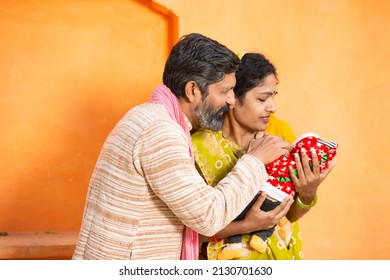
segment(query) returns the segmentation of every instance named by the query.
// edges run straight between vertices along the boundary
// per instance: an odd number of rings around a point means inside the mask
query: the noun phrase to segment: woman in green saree
[[[236,85],[234,89],[236,100],[234,107],[225,115],[222,131],[198,130],[192,134],[192,140],[197,168],[208,184],[215,185],[233,168],[236,162],[245,152],[251,140],[255,138],[261,138],[267,133],[279,136],[291,143],[295,140],[294,133],[287,123],[274,117],[276,106],[274,100],[277,90],[278,81],[275,67],[262,54],[250,53],[244,55],[236,75]],[[210,239],[206,238],[202,246],[204,255],[199,258],[214,260],[218,259],[265,260],[296,260],[303,259],[301,234],[297,220],[307,213],[317,194],[317,188],[334,166],[330,165],[326,171],[320,174],[318,170],[311,170],[306,157],[297,162],[298,176],[291,174],[297,194],[306,207],[295,203],[284,202],[274,210],[265,213],[259,209],[266,197],[263,192],[251,209],[252,214],[263,217],[263,222],[256,225],[248,225],[249,218],[241,221],[234,221],[224,229]],[[249,232],[256,230],[264,230],[276,225],[275,229],[272,235],[266,241],[267,246],[264,253],[260,253],[249,246]],[[237,247],[230,248],[224,238],[235,234],[242,234],[241,243],[237,252]]]

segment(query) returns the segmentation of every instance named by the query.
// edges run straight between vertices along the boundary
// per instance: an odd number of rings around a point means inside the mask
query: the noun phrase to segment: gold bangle
[[[298,206],[303,209],[309,209],[316,205],[316,204],[318,200],[318,196],[316,194],[314,200],[308,205],[309,204],[305,204],[300,200],[299,195],[297,195],[295,201]]]

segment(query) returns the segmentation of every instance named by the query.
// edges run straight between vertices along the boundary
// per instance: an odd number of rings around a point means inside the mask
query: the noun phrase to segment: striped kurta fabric
[[[98,159],[89,185],[84,213],[78,242],[72,259],[158,259],[169,260],[180,259],[182,240],[183,224],[206,236],[212,236],[226,226],[245,208],[268,178],[263,164],[257,159],[250,155],[243,156],[228,175],[214,188],[206,184],[197,171],[189,154],[187,138],[183,130],[169,115],[166,109],[161,104],[145,103],[132,109],[119,121],[105,141]]]

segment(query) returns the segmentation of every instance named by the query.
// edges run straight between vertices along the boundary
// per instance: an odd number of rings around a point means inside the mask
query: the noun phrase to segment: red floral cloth
[[[288,195],[295,196],[295,190],[289,174],[289,165],[294,169],[295,174],[297,174],[296,165],[294,159],[294,154],[297,153],[300,155],[300,151],[303,149],[308,156],[310,165],[312,161],[311,154],[312,149],[316,152],[320,166],[320,172],[321,172],[328,167],[330,161],[335,157],[338,144],[331,141],[324,141],[317,135],[313,133],[306,133],[299,138],[292,144],[292,148],[288,156],[283,156],[276,160],[266,165],[266,169],[269,175],[269,178],[263,190],[270,196],[277,200],[281,201]]]

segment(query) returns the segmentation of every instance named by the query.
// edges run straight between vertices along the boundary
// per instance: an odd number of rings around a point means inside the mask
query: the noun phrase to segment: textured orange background
[[[115,124],[128,109],[148,99],[151,89],[160,83],[164,63],[171,44],[181,35],[191,32],[199,32],[218,40],[237,52],[256,51],[266,54],[277,66],[279,74],[278,116],[289,122],[298,136],[312,130],[327,139],[337,141],[340,145],[337,156],[338,164],[320,188],[318,204],[301,221],[306,259],[390,259],[390,221],[388,213],[390,150],[387,140],[390,136],[389,81],[390,5],[387,1],[353,0],[336,1],[304,0],[289,1],[223,0],[168,0],[150,1],[144,0],[76,1],[0,1],[0,191],[0,231],[25,230],[79,230],[88,182],[103,141]]]
[[[0,230],[78,230],[88,184],[93,168],[104,140],[115,124],[129,108],[147,100],[149,93],[161,80],[164,63],[168,54],[169,26],[164,16],[138,1],[0,1],[0,132],[0,189]]]

